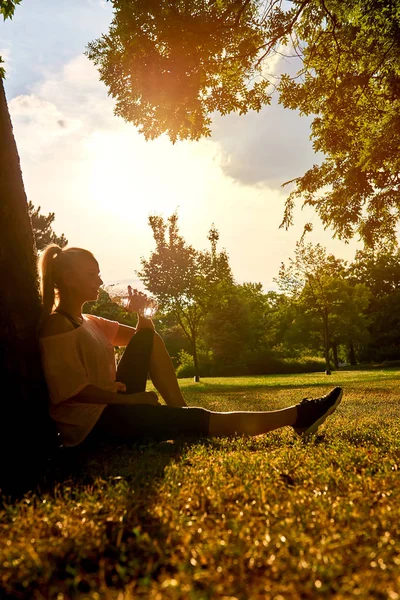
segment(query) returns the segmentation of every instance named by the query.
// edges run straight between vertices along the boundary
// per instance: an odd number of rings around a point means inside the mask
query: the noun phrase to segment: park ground
[[[206,379],[196,385],[190,380],[180,380],[189,405],[201,405],[214,410],[268,410],[293,404],[305,397],[316,397],[341,384],[345,395],[336,413],[310,439],[300,439],[288,428],[255,438],[180,440],[101,449],[74,458],[71,470],[59,468],[57,480],[15,502],[6,501],[0,515],[0,598],[124,600],[132,598],[169,599],[262,599],[287,600],[328,598],[400,600],[400,369],[336,372],[329,376],[322,374]]]

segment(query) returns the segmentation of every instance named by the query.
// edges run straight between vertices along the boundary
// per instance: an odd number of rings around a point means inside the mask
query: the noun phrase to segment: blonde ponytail
[[[38,262],[38,268],[40,284],[40,292],[42,304],[42,309],[38,327],[38,333],[49,315],[52,313],[59,301],[58,283],[66,269],[73,267],[77,260],[84,256],[96,260],[94,256],[90,251],[80,248],[73,247],[64,249],[55,244],[50,244],[44,248],[40,255]]]
[[[63,251],[61,247],[55,244],[50,244],[41,252],[38,263],[39,278],[40,284],[40,292],[42,303],[42,309],[39,321],[39,330],[45,320],[53,311],[55,303],[55,291],[56,283],[54,273],[54,262],[56,257]]]

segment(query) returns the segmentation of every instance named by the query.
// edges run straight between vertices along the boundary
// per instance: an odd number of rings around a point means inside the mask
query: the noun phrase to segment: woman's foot
[[[297,418],[293,426],[296,433],[301,436],[305,436],[316,432],[319,426],[324,422],[327,417],[335,411],[341,400],[344,391],[339,387],[335,387],[329,394],[317,399],[303,399],[297,406],[298,411]]]

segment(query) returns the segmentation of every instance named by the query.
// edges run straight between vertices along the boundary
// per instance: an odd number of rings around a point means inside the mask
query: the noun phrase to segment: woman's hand
[[[128,301],[126,309],[131,312],[136,312],[138,315],[138,320],[136,328],[138,330],[146,328],[154,330],[154,325],[151,319],[151,316],[145,316],[145,310],[149,305],[149,301],[154,303],[154,300],[149,300],[149,297],[144,293],[132,288],[129,284],[128,287]]]
[[[144,293],[132,288],[131,286],[128,286],[128,297],[127,310],[131,312],[139,312],[145,308],[148,298]]]

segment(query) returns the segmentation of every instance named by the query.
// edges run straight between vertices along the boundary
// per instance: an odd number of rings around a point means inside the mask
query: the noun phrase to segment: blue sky
[[[189,243],[200,249],[207,246],[207,232],[213,222],[220,233],[220,247],[226,247],[234,275],[238,282],[249,281],[262,282],[265,289],[272,288],[281,262],[289,259],[306,221],[311,220],[315,228],[308,241],[320,242],[336,255],[351,261],[357,244],[332,240],[331,232],[323,230],[311,209],[296,210],[296,226],[287,232],[279,229],[287,191],[281,188],[282,183],[301,174],[321,158],[314,155],[309,137],[309,121],[274,103],[257,114],[214,116],[212,139],[171,144],[165,136],[147,143],[134,127],[113,115],[113,104],[94,67],[83,54],[87,43],[107,31],[112,15],[112,4],[99,0],[23,0],[12,20],[0,24],[0,54],[5,58],[7,74],[5,85],[28,198],[45,213],[56,212],[55,231],[66,235],[71,245],[89,248],[98,258],[106,282],[135,279],[141,256],[147,257],[154,246],[147,220],[149,214],[158,213],[167,216],[177,209],[182,232]],[[270,65],[278,71],[281,65]]]

